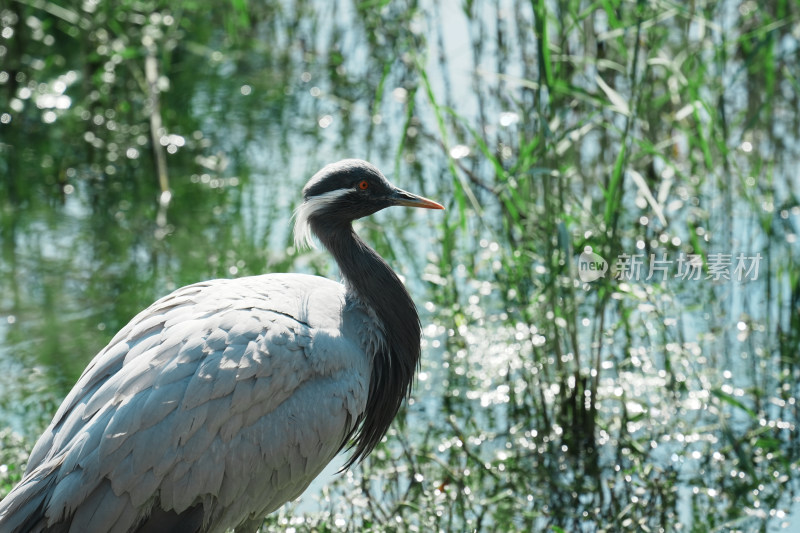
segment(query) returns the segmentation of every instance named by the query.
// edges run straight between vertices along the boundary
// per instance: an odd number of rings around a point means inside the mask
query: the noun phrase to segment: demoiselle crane
[[[351,159],[328,165],[314,175],[303,189],[304,200],[295,213],[295,243],[312,245],[313,234],[337,261],[344,283],[303,274],[273,274],[207,281],[180,288],[140,313],[91,361],[33,449],[23,479],[0,504],[1,532],[195,532],[254,531],[266,515],[298,496],[342,448],[354,447],[346,467],[366,457],[383,437],[411,387],[420,354],[420,325],[415,306],[400,280],[383,259],[353,232],[352,221],[395,205],[443,210],[441,204],[396,188],[370,163]]]

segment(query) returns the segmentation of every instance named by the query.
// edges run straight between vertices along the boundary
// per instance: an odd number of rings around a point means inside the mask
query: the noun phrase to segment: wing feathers
[[[109,487],[108,481],[104,481],[87,496],[75,510],[71,520],[69,533],[82,533],[92,531],[97,531],[96,524],[116,524],[125,508],[130,506],[127,495],[118,496]],[[109,526],[106,531],[113,531]]]
[[[334,283],[299,275],[212,282],[183,288],[140,313],[89,365],[35,449],[27,470],[37,479],[26,478],[8,499],[23,498],[17,508],[46,510],[50,525],[71,516],[73,531],[126,531],[147,520],[154,503],[163,512],[181,512],[201,505],[206,524],[213,531],[225,530],[259,513],[266,513],[299,494],[340,448],[365,406],[371,365],[358,340],[346,340],[338,331],[319,328],[338,328],[344,307],[344,288]],[[314,321],[306,315],[305,305],[314,308]],[[317,349],[313,337],[321,334],[324,340]]]

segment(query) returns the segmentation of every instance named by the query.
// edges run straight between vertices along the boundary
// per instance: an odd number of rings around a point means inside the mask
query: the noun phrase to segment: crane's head
[[[392,185],[377,168],[365,161],[356,159],[347,159],[327,165],[313,176],[303,189],[304,202],[295,211],[295,243],[298,247],[304,244],[313,247],[311,236],[312,224],[317,232],[319,228],[330,228],[345,224],[349,225],[353,220],[367,216],[385,208],[396,205],[432,209],[445,209],[442,205],[429,199],[406,192]]]

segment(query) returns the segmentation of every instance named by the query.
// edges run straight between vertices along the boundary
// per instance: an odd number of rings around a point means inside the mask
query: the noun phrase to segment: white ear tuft
[[[305,247],[312,248],[316,247],[312,238],[313,233],[310,223],[311,217],[326,210],[343,196],[353,191],[349,189],[337,189],[320,194],[306,199],[295,211],[293,217],[295,218],[294,235],[295,247],[299,249]]]
[[[296,250],[300,250],[304,248],[308,248],[312,249],[316,247],[312,235],[311,227],[309,221],[309,215],[311,211],[307,201],[297,207],[293,213],[293,217],[295,221],[294,226],[294,243]]]

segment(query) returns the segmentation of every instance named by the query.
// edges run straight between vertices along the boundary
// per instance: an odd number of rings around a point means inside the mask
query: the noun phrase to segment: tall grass
[[[433,298],[445,348],[442,361],[431,365],[443,378],[441,406],[420,443],[412,437],[402,453],[412,457],[395,479],[412,494],[399,494],[385,516],[402,516],[401,523],[451,530],[657,530],[762,529],[789,511],[796,472],[796,414],[793,407],[795,347],[783,342],[788,330],[796,341],[797,281],[788,272],[798,259],[793,237],[776,239],[769,229],[774,220],[796,217],[797,187],[788,166],[777,172],[763,158],[787,148],[773,130],[791,131],[798,118],[797,97],[773,92],[778,85],[791,88],[794,53],[776,50],[799,14],[788,2],[762,9],[747,3],[705,4],[691,8],[656,2],[588,5],[579,1],[495,7],[465,3],[465,29],[471,40],[473,82],[470,96],[450,96],[448,62],[416,61],[425,100],[414,104],[432,142],[442,148],[458,221],[445,224]],[[747,283],[713,282],[710,261],[716,253],[763,255],[762,276]],[[670,257],[674,266],[665,280],[620,279],[612,264],[619,255],[638,253],[648,259]],[[608,276],[587,285],[576,278],[576,257],[587,245],[612,263]],[[704,261],[700,280],[676,280],[674,261],[682,254],[697,254]],[[391,461],[378,455],[367,475],[384,477]],[[431,68],[446,79],[437,87],[431,81]],[[455,22],[429,22],[442,33]],[[468,146],[470,156],[456,155],[455,146]],[[796,145],[787,159],[798,161]],[[774,107],[792,112],[776,116]],[[779,292],[781,305],[770,304]]]
[[[78,344],[71,332],[115,327],[165,289],[204,277],[291,269],[333,273],[325,256],[299,256],[289,244],[287,196],[319,165],[338,156],[369,157],[393,175],[391,179],[448,204],[430,232],[409,218],[361,229],[405,276],[423,312],[425,357],[415,395],[374,455],[322,491],[318,510],[298,512],[291,505],[266,520],[265,528],[305,531],[689,531],[767,530],[791,514],[798,476],[797,403],[800,285],[796,239],[800,217],[796,171],[799,156],[797,3],[624,1],[408,2],[231,2],[208,11],[191,3],[142,3],[87,12],[75,4],[54,13],[24,2],[11,4],[18,20],[8,54],[14,81],[0,85],[0,105],[18,106],[20,83],[38,87],[65,70],[81,71],[80,83],[68,89],[74,105],[49,126],[40,119],[44,111],[26,103],[0,147],[3,169],[35,169],[34,180],[5,179],[4,274],[36,287],[27,305],[2,303],[30,324],[34,305],[58,310],[75,285],[98,307],[61,331],[55,319],[30,331],[15,325],[8,340],[47,337],[47,361],[59,360],[66,337],[76,352],[102,336]],[[89,276],[73,253],[50,269],[71,272],[72,284],[38,287],[16,260],[30,251],[14,234],[30,232],[51,208],[70,221],[63,190],[74,185],[92,223],[76,240],[95,254]],[[762,256],[758,279],[713,279],[719,254]],[[27,443],[4,431],[3,476],[5,487],[17,477]],[[159,186],[156,162],[165,156],[173,198],[162,225],[154,225]],[[580,279],[578,257],[589,248],[609,262],[607,276],[588,283]],[[679,256],[700,258],[699,280],[676,277]],[[641,275],[628,277],[617,258],[641,254]],[[672,261],[668,275],[649,277],[648,267],[659,257]],[[175,154],[160,143],[174,133],[187,141]],[[118,310],[110,319],[104,294],[113,294]],[[36,18],[44,22],[42,36],[28,38]],[[46,44],[48,31],[61,44],[58,55]],[[158,77],[144,76],[146,60],[156,64]],[[12,152],[25,138],[32,148]]]

